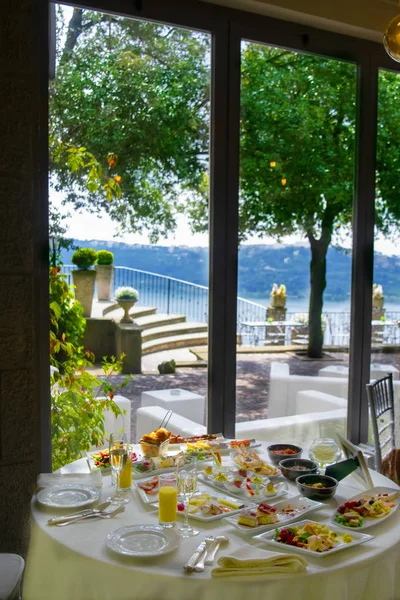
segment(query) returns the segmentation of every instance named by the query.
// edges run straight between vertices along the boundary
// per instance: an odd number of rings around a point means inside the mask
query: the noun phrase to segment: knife
[[[83,516],[87,516],[93,514],[93,515],[98,513],[105,509],[110,505],[111,501],[107,501],[94,508],[80,511],[65,516],[59,517],[55,517],[49,520],[48,521],[48,525],[55,525],[59,523],[67,522],[73,519]]]
[[[195,565],[202,555],[206,548],[206,544],[204,540],[197,548],[193,555],[189,558],[188,562],[183,567],[185,571],[189,572],[193,572],[194,570]]]

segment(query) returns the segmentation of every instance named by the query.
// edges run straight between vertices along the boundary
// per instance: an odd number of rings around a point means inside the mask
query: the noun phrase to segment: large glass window
[[[287,423],[292,429],[269,428],[271,439],[277,441],[284,435],[296,435],[308,444],[321,433],[333,437],[336,431],[345,431],[349,361],[351,255],[355,157],[356,65],[349,63],[243,41],[241,51],[240,223],[238,329],[240,336],[237,351],[237,423],[266,418],[289,417]],[[319,417],[324,411],[332,411],[331,430],[324,429]],[[295,415],[313,413],[312,421],[302,430]]]

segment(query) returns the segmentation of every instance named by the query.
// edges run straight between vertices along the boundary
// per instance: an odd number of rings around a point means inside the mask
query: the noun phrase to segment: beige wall
[[[392,17],[400,13],[400,9],[396,0],[204,0],[214,3],[267,15],[285,20],[302,23],[329,30],[365,38],[377,41],[381,41],[383,33],[387,24]]]

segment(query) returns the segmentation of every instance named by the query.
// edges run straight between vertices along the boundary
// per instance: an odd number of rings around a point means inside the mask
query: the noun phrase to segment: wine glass
[[[182,496],[185,512],[184,511],[185,517],[184,523],[177,528],[182,537],[191,537],[199,534],[199,530],[194,529],[189,523],[188,515],[189,502],[197,487],[197,461],[196,461],[182,468],[177,470],[177,479],[178,493]]]
[[[319,438],[314,440],[309,450],[309,456],[312,460],[318,464],[321,469],[325,468],[328,465],[333,464],[339,460],[341,456],[341,451],[335,440],[328,438]]]
[[[120,489],[120,479],[121,473],[127,461],[128,455],[128,445],[125,439],[118,439],[118,437],[110,436],[110,461],[112,469],[115,474],[116,482],[116,490],[115,495],[107,499],[113,504],[126,504],[130,501],[122,496]]]

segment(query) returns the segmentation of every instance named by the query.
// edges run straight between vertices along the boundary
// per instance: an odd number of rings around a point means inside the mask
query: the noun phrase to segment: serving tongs
[[[158,428],[158,429],[165,428],[166,428],[172,416],[173,412],[172,410],[168,410],[165,415]]]

